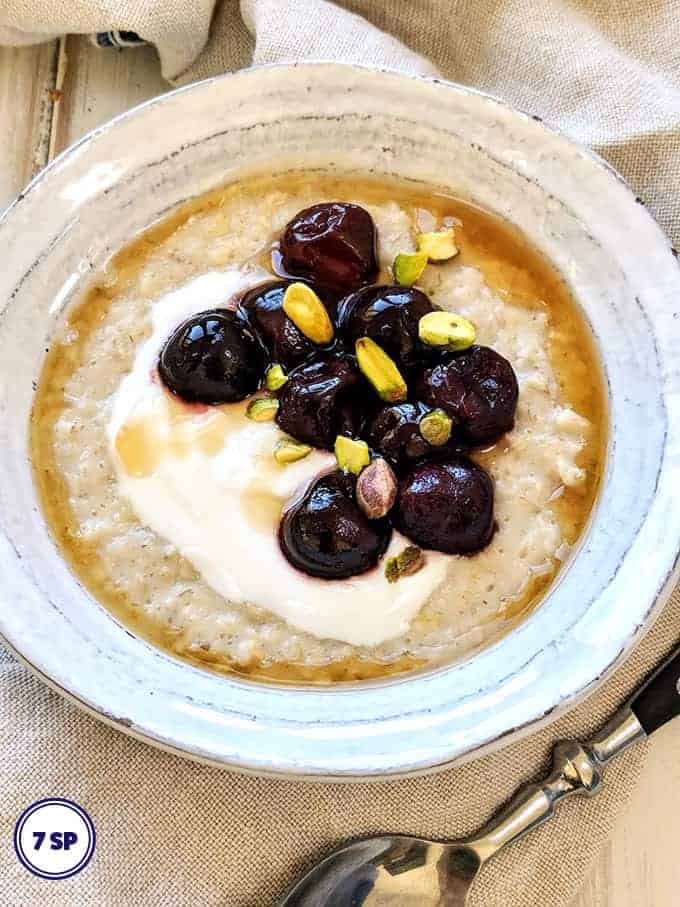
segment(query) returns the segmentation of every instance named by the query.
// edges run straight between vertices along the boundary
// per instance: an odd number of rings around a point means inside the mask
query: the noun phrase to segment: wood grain
[[[639,783],[611,838],[583,884],[582,890],[570,907],[676,907],[680,902],[680,861],[678,855],[680,836],[680,719],[654,734],[648,760]]]
[[[0,128],[4,139],[0,148],[0,204],[6,203],[46,161],[49,148],[54,154],[110,117],[167,89],[159,74],[153,49],[147,48],[118,51],[99,51],[83,38],[67,38],[59,55],[56,42],[36,48],[0,49]],[[650,757],[640,783],[614,833],[583,883],[581,892],[569,907],[676,907],[680,902],[680,861],[677,856],[680,833],[680,720],[660,731],[652,744]],[[60,61],[63,78],[62,95],[55,103],[51,95],[57,82]]]
[[[65,42],[65,74],[60,109],[55,119],[53,133],[53,149],[56,154],[87,132],[121,112],[168,90],[169,86],[160,76],[156,53],[153,48],[143,47],[120,50],[100,50],[84,38],[71,36]]]
[[[56,76],[57,46],[54,41],[48,44],[26,48],[0,48],[0,132],[2,136],[0,172],[0,207],[4,205],[47,163],[50,131],[50,124],[53,101],[50,93],[54,88]]]

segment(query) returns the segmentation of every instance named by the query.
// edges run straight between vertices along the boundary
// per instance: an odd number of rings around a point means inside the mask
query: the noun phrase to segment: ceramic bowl
[[[670,590],[680,535],[680,508],[677,503],[680,426],[679,334],[680,270],[664,235],[615,172],[586,150],[532,118],[482,94],[452,84],[361,68],[324,63],[261,68],[192,85],[142,105],[89,134],[50,165],[8,209],[0,225],[3,266],[0,276],[0,573],[2,580],[0,631],[11,648],[50,684],[99,717],[144,740],[198,759],[254,772],[329,778],[367,778],[432,770],[510,738],[555,715],[590,690],[625,655]],[[27,430],[34,386],[51,333],[93,273],[131,237],[182,202],[246,171],[315,166],[355,167],[435,185],[495,211],[518,226],[555,263],[570,284],[595,334],[606,376],[611,421],[606,469],[599,501],[578,553],[540,607],[506,637],[463,663],[400,679],[327,689],[269,685],[217,676],[172,658],[131,634],[81,588],[49,537],[31,477]]]

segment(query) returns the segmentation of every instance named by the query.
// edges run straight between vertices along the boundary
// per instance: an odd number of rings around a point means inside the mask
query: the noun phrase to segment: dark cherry
[[[300,441],[321,448],[332,450],[337,434],[357,435],[361,430],[365,410],[372,399],[353,357],[340,354],[330,354],[299,367],[292,372],[278,393],[279,405],[276,420],[280,428]]]
[[[381,346],[399,365],[408,368],[432,358],[432,349],[421,342],[418,337],[418,323],[421,317],[437,309],[423,291],[397,285],[366,286],[342,300],[338,310],[339,330],[347,342],[352,345],[362,336],[368,336]]]
[[[289,370],[309,358],[317,347],[306,337],[286,315],[282,308],[284,292],[291,282],[283,280],[271,282],[256,287],[245,294],[240,303],[239,308],[268,349],[272,363],[277,363]]]
[[[392,534],[389,520],[368,520],[357,506],[354,494],[356,480],[351,476],[337,471],[323,476],[315,481],[301,500],[284,512],[279,529],[279,542],[284,555],[293,566],[307,574],[325,579],[341,579],[360,574],[374,567],[387,549]]]
[[[281,264],[288,274],[310,279],[337,293],[347,293],[371,281],[377,273],[375,227],[371,215],[358,205],[335,202],[315,205],[299,212],[286,226],[280,244]]]
[[[399,467],[424,456],[433,450],[419,432],[419,420],[432,409],[421,402],[417,401],[386,406],[379,410],[367,427],[365,438],[370,447],[382,454],[393,465]]]
[[[469,554],[484,548],[491,540],[495,527],[493,512],[494,495],[492,482],[488,474],[465,456],[455,455],[441,461],[425,462],[415,466],[400,480],[395,512],[395,525],[410,539],[422,548],[438,550],[449,554]]]
[[[425,370],[416,383],[416,394],[433,407],[441,407],[457,421],[456,436],[462,442],[470,446],[480,446],[494,442],[504,433],[512,429],[518,396],[518,384],[513,368],[507,360],[490,348],[476,345]]]
[[[181,324],[166,342],[159,357],[158,370],[163,383],[174,393],[186,401],[213,404],[241,401],[258,389],[262,382],[266,364],[266,354],[260,342],[249,326],[239,314],[231,310],[219,309],[198,313]]]

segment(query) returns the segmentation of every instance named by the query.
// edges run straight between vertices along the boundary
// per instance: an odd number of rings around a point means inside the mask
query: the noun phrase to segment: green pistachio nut
[[[395,363],[387,353],[369,337],[363,337],[356,340],[355,349],[358,364],[361,371],[372,385],[380,397],[387,402],[398,402],[406,400],[408,392],[406,383]]]
[[[417,238],[417,245],[418,251],[427,255],[428,260],[436,262],[445,261],[450,259],[457,255],[459,251],[455,243],[455,237],[454,230],[452,227],[436,232],[428,232],[419,234]]]
[[[333,324],[324,305],[315,292],[308,285],[298,282],[289,285],[284,294],[282,306],[285,313],[302,333],[315,344],[326,345],[332,341],[334,334]]]
[[[428,262],[428,257],[426,253],[422,252],[416,252],[414,253],[400,253],[395,257],[393,265],[393,272],[395,280],[402,286],[411,286],[419,280]]]
[[[418,572],[424,566],[425,562],[424,554],[421,549],[415,546],[407,546],[397,555],[388,559],[386,563],[384,572],[386,578],[389,583],[395,583],[400,579]]]
[[[419,423],[419,431],[423,438],[432,446],[436,447],[441,446],[447,443],[451,436],[453,424],[451,417],[442,409],[435,409],[422,417]]]
[[[278,400],[267,397],[262,397],[253,400],[249,403],[246,412],[246,416],[250,419],[257,422],[263,422],[272,421],[275,419],[279,406]]]
[[[386,516],[395,503],[398,489],[397,479],[390,465],[382,458],[375,458],[361,473],[356,483],[355,496],[359,507],[368,519],[380,519]]]
[[[418,324],[418,332],[420,340],[427,345],[450,351],[460,351],[466,349],[474,343],[476,338],[476,331],[475,326],[461,315],[445,311],[433,311],[421,317]]]
[[[312,448],[308,445],[303,444],[290,439],[282,439],[276,444],[273,455],[277,463],[284,465],[292,463],[304,458],[310,453]]]
[[[265,385],[268,390],[275,391],[281,388],[286,383],[288,379],[281,365],[275,364],[268,369],[265,376]]]
[[[334,447],[334,451],[338,466],[343,472],[349,472],[358,476],[362,471],[370,462],[370,454],[368,446],[366,442],[339,435],[336,439]]]

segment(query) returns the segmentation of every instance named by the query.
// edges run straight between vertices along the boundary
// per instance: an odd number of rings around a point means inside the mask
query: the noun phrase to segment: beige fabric
[[[45,40],[65,31],[87,33],[122,28],[135,31],[158,47],[164,76],[178,84],[256,63],[307,58],[349,60],[431,74],[438,70],[443,76],[488,91],[536,115],[597,150],[620,170],[677,244],[680,240],[680,0],[424,0],[347,0],[339,4],[316,0],[217,0],[167,0],[4,0],[0,7],[0,44],[20,44]]]
[[[4,842],[0,848],[0,903],[9,907],[114,907],[193,904],[203,907],[271,907],[286,886],[332,846],[348,837],[386,830],[447,838],[468,834],[486,820],[520,783],[544,772],[554,740],[565,735],[586,735],[611,713],[637,682],[677,640],[680,623],[680,593],[676,593],[671,603],[625,665],[595,695],[557,723],[496,754],[427,778],[366,785],[310,784],[251,778],[193,764],[153,749],[97,722],[58,697],[11,659],[0,662],[0,760],[4,768],[0,796],[0,825]],[[483,870],[471,900],[471,907],[567,907],[601,841],[605,840],[643,765],[646,744],[631,750],[608,769],[602,792],[595,799],[567,801],[552,822],[499,856]],[[91,865],[80,875],[66,882],[43,881],[29,875],[14,858],[9,835],[18,815],[31,801],[51,794],[72,798],[89,810],[98,831],[98,849]]]
[[[285,885],[335,843],[350,836],[386,830],[440,837],[465,835],[485,820],[519,783],[543,772],[554,739],[565,734],[585,735],[604,719],[677,639],[680,631],[680,590],[635,653],[598,693],[559,722],[499,753],[433,777],[369,785],[315,785],[247,778],[191,764],[161,753],[98,724],[49,691],[8,656],[0,661],[0,760],[5,768],[0,800],[4,844],[0,849],[0,903],[11,905],[172,905],[187,904],[263,907],[273,904]],[[351,60],[445,76],[497,94],[596,148],[621,170],[676,242],[680,242],[680,4],[671,0],[542,0],[349,0],[343,7],[320,0],[226,0],[213,12],[213,0],[118,0],[5,0],[0,11],[0,43],[31,43],[65,32],[89,32],[120,28],[134,30],[158,46],[165,77],[179,83],[255,63],[304,58]],[[565,907],[574,893],[592,855],[607,836],[641,769],[646,749],[642,745],[609,770],[603,794],[591,801],[568,801],[556,820],[501,856],[485,870],[471,901],[477,907]],[[33,799],[53,794],[75,798],[91,812],[100,837],[96,858],[83,874],[65,883],[43,882],[28,875],[13,856],[8,834],[19,812]]]

